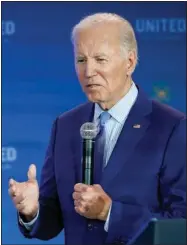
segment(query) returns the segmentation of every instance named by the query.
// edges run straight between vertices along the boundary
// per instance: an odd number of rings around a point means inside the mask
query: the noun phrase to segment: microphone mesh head
[[[80,133],[82,138],[85,139],[93,139],[97,136],[98,130],[97,126],[95,126],[97,125],[91,122],[87,122],[83,124],[80,129]]]

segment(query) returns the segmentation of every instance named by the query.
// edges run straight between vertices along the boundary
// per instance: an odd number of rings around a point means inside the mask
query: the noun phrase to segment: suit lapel
[[[146,97],[143,92],[139,90],[138,96],[136,101],[130,112],[117,141],[110,158],[107,165],[104,170],[101,181],[101,185],[105,188],[107,188],[107,186],[116,176],[121,170],[125,163],[128,159],[133,153],[138,143],[145,134],[148,127],[150,123],[149,117],[152,107],[152,103]]]

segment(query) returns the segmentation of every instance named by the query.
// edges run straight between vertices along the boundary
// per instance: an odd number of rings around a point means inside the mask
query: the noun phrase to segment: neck
[[[130,79],[126,84],[126,85],[122,93],[117,96],[118,97],[111,99],[113,100],[108,101],[98,102],[99,106],[104,110],[105,110],[105,111],[110,109],[122,99],[129,91],[131,87],[133,82],[132,83],[132,79]]]

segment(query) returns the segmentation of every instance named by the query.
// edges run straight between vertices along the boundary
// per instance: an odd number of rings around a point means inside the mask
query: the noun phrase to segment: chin
[[[87,94],[87,96],[88,100],[92,102],[97,103],[101,101],[101,96],[97,93],[91,93]]]
[[[88,100],[94,103],[99,103],[101,100],[100,96],[98,96],[88,95],[87,98],[88,96]]]
[[[98,103],[100,100],[94,97],[89,96],[88,99],[89,101],[94,103]]]

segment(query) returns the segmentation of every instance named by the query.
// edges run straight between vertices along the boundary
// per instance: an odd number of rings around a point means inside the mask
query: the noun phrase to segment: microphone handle
[[[89,185],[92,185],[93,183],[94,165],[94,145],[95,141],[93,140],[88,139],[84,139],[83,142],[83,154],[82,171],[82,183]]]

